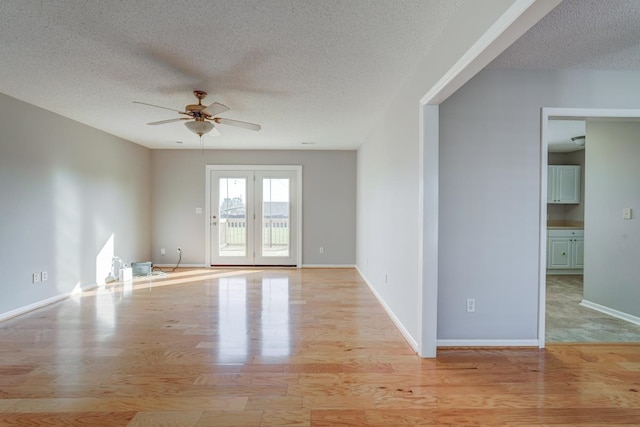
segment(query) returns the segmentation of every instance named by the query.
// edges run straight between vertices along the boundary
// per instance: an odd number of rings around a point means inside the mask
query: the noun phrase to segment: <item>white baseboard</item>
[[[67,294],[57,295],[54,297],[48,298],[16,309],[0,314],[0,322],[2,322],[29,312],[58,302],[67,299],[72,294]]]
[[[75,290],[65,295],[68,297],[78,294],[78,293],[90,291],[94,289],[98,288],[99,285],[95,283],[94,284],[86,285],[80,288],[80,290]],[[104,283],[103,286],[105,285]]]
[[[497,340],[489,339],[488,340],[482,339],[439,339],[436,343],[437,347],[538,347],[539,341],[535,339],[530,340],[510,339],[501,339]]]
[[[630,314],[626,313],[583,299],[580,304],[581,306],[592,309],[597,311],[619,319],[638,325],[640,325],[640,317],[634,316]]]
[[[303,264],[301,268],[334,268],[338,269],[347,268],[355,268],[355,265],[351,264]],[[188,268],[209,268],[210,266],[203,264],[181,264],[177,267],[179,268],[183,267]],[[158,264],[154,263],[152,267],[168,268],[172,268],[176,266],[175,264]],[[248,268],[245,266],[237,266],[237,268]],[[233,268],[233,266],[223,266],[226,268]],[[256,266],[256,268],[261,268],[265,266]],[[216,268],[215,266],[211,268]]]
[[[83,287],[81,289],[62,294],[39,301],[35,303],[24,306],[14,310],[0,314],[0,322],[16,317],[21,315],[47,306],[64,300],[76,294],[94,289],[99,285],[95,284],[91,284]]]
[[[334,268],[338,269],[345,268],[355,268],[355,265],[343,264],[304,264],[303,263],[302,268]]]
[[[270,266],[240,266],[242,265],[234,266],[209,266],[205,264],[181,264],[177,267],[179,268],[183,267],[188,268],[244,268],[242,269],[251,268],[264,268]],[[347,264],[303,264],[301,268],[325,268],[344,269],[348,269],[355,268],[355,265]],[[153,264],[153,267],[166,268],[171,268],[175,267],[175,264]],[[299,268],[295,266],[285,267],[286,268]],[[276,268],[282,268],[282,266],[273,266]]]
[[[26,313],[55,303],[64,300],[70,296],[66,294],[63,294],[40,301],[36,303],[30,304],[26,306],[0,314],[0,322],[13,318]]]
[[[358,266],[354,266],[361,277],[367,285],[383,308],[392,321],[402,334],[408,343],[417,354],[419,351],[419,344],[411,335],[406,329],[402,323],[397,317],[381,296],[371,284],[367,279]]]
[[[182,264],[182,263],[177,267],[179,268],[183,267],[188,268],[204,268],[209,267],[205,264]],[[176,267],[176,264],[158,264],[152,263],[153,267],[167,268],[171,268]]]

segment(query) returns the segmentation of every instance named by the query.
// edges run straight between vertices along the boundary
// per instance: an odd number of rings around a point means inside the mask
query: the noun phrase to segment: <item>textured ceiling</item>
[[[215,1],[139,0],[133,1],[75,0],[1,0],[0,9],[0,92],[148,147],[161,148],[200,148],[198,139],[181,122],[149,127],[144,123],[178,117],[178,113],[131,103],[137,100],[180,110],[195,100],[191,92],[196,89],[210,92],[205,104],[216,101],[232,108],[220,116],[262,124],[263,130],[256,132],[220,125],[221,137],[205,136],[207,148],[356,148],[371,130],[396,91],[427,54],[464,1],[460,0],[289,0],[219,0]]]
[[[157,148],[200,148],[198,138],[179,122],[149,127],[145,123],[179,117],[177,113],[132,103],[136,100],[180,110],[195,100],[191,92],[196,89],[210,92],[205,104],[216,101],[232,108],[221,117],[259,123],[264,127],[258,132],[220,125],[221,137],[205,136],[205,148],[329,149],[358,147],[384,113],[393,95],[427,55],[448,45],[440,36],[470,0],[138,0],[134,1],[74,0],[1,0],[0,11],[0,92],[148,147]],[[640,0],[565,0],[488,66],[495,68],[537,69],[593,69],[640,70]]]
[[[489,68],[529,69],[620,70],[640,71],[640,0],[565,0],[541,20],[490,64]]]

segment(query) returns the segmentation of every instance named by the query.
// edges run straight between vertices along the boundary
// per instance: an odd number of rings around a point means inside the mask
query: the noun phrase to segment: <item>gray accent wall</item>
[[[5,95],[0,94],[0,243],[0,318],[22,309],[63,296],[75,290],[102,282],[111,268],[111,257],[116,255],[127,261],[149,257],[150,227],[150,150]],[[32,273],[48,271],[48,281],[32,284]]]
[[[640,318],[640,220],[640,122],[602,121],[587,121],[588,147],[586,151],[586,160],[588,167],[585,186],[586,196],[584,299],[591,302]],[[622,212],[623,208],[633,208],[632,218],[628,220],[623,219]]]
[[[484,69],[440,106],[440,190],[438,339],[464,339],[535,340],[538,335],[539,225],[541,164],[540,121],[542,107],[579,108],[640,108],[640,98],[633,88],[640,87],[640,72],[578,71],[532,71]],[[465,309],[466,298],[476,298],[476,313],[467,313]],[[589,245],[589,236],[586,231],[585,246]],[[587,160],[586,170],[590,172],[591,166]],[[590,202],[587,194],[586,210]],[[588,213],[585,222],[589,224]]]
[[[336,265],[353,266],[355,261],[356,171],[356,152],[351,150],[322,151],[316,150],[274,150],[268,151],[240,150],[183,150],[153,150],[152,155],[152,178],[153,184],[152,261],[156,264],[172,265],[177,262],[176,248],[180,246],[183,252],[182,263],[186,265],[206,265],[205,236],[206,165],[301,165],[303,178],[302,227],[303,231],[302,252],[302,265]],[[197,207],[202,208],[203,214],[194,213]],[[166,255],[160,255],[160,248],[166,248]],[[320,254],[319,247],[324,247],[324,253]]]

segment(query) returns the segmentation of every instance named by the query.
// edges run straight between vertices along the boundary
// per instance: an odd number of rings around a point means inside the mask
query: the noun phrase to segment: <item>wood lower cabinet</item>
[[[552,229],[548,230],[547,247],[547,270],[576,270],[577,275],[584,266],[584,230],[580,229],[569,229],[565,230]]]

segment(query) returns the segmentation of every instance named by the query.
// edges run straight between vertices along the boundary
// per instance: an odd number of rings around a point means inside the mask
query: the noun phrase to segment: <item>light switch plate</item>
[[[632,209],[630,208],[624,208],[623,211],[623,219],[624,219],[628,220],[632,218]]]

